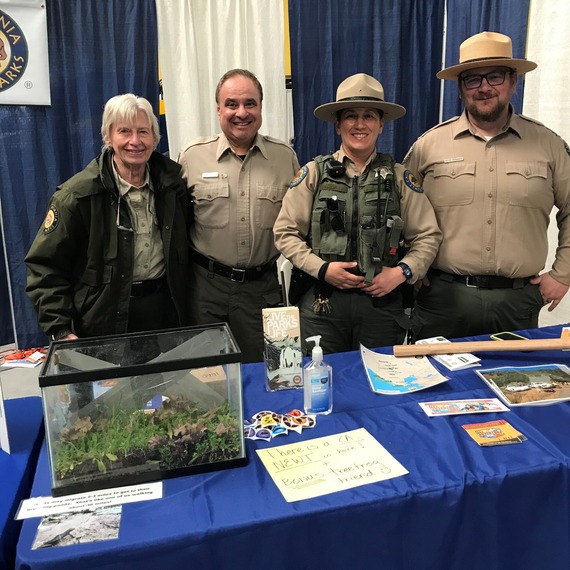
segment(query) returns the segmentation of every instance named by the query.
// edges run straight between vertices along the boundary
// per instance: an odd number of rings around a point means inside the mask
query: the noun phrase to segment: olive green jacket
[[[39,230],[25,259],[27,267],[27,293],[37,311],[40,325],[46,334],[60,338],[72,332],[80,337],[106,335],[126,332],[133,267],[133,232],[117,227],[118,192],[113,174],[112,149],[106,149],[83,170],[58,187],[51,199],[45,221]],[[188,190],[180,175],[180,165],[154,151],[148,164],[155,195],[156,210],[162,238],[168,284],[177,312],[180,325],[190,324],[187,288],[189,280],[189,225],[192,218]],[[120,202],[119,225],[128,228],[132,227],[125,201]]]

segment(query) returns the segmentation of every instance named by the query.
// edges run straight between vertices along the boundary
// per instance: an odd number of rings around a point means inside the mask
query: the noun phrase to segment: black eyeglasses
[[[502,71],[493,71],[486,74],[477,74],[465,76],[460,78],[465,88],[469,90],[479,88],[482,84],[484,78],[490,86],[498,86],[503,84],[507,75],[513,72],[511,70],[506,70]]]

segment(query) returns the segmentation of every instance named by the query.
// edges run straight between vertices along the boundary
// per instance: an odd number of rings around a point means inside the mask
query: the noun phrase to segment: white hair
[[[109,145],[107,141],[110,134],[111,126],[116,123],[123,120],[130,122],[134,122],[139,111],[144,112],[147,117],[155,139],[155,149],[160,139],[160,135],[158,121],[148,100],[142,97],[138,97],[130,93],[115,96],[108,100],[104,107],[101,131],[104,147]]]

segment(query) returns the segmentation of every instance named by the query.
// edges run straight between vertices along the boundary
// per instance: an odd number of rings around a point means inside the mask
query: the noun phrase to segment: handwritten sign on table
[[[329,436],[257,451],[260,458],[287,502],[292,502],[320,496],[331,493],[408,474],[407,470],[376,440],[363,428],[358,429]]]

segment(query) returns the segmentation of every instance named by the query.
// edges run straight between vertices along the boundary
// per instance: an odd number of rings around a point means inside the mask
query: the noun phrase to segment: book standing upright
[[[262,310],[264,338],[264,359],[266,367],[266,386],[269,391],[302,387],[302,356],[300,336],[300,322],[298,306],[288,306],[287,307],[267,308]]]

